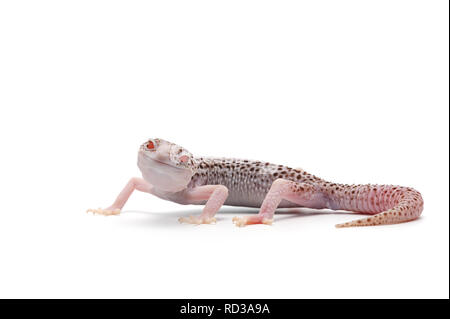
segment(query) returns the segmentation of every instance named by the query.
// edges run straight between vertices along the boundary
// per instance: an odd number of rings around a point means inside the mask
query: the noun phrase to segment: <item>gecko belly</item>
[[[262,204],[265,197],[266,193],[258,194],[254,193],[252,194],[244,193],[240,193],[231,191],[229,196],[223,205],[231,206],[250,207],[260,208]],[[278,206],[280,208],[287,208],[300,207],[299,205],[288,201],[283,199]]]

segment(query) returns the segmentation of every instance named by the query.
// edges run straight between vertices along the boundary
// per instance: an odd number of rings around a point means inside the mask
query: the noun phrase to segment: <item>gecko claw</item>
[[[241,218],[236,216],[232,218],[232,222],[238,227],[242,227],[246,225],[247,223],[246,218]]]
[[[198,216],[191,216],[187,217],[181,217],[177,220],[181,223],[185,223],[198,225],[203,224],[215,224],[216,222],[216,218],[212,217],[210,218],[206,218]]]
[[[91,212],[95,215],[96,214],[105,215],[103,216],[119,215],[121,211],[120,209],[103,209],[99,208],[97,209],[89,209],[85,212],[87,213]]]

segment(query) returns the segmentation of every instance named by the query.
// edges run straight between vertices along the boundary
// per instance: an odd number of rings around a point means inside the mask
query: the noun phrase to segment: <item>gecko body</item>
[[[244,159],[226,158],[205,158],[201,157],[196,159],[197,165],[197,170],[187,187],[187,191],[200,186],[209,185],[222,185],[226,187],[229,193],[223,205],[233,206],[256,207],[260,208],[274,181],[279,178],[285,178],[297,182],[308,180],[319,182],[320,179],[300,169],[294,169],[287,166],[274,164],[267,162],[256,161]],[[298,205],[283,199],[278,206],[280,208],[287,208],[298,207]],[[197,204],[204,205],[205,201]],[[324,207],[314,207],[317,208],[326,208]],[[181,194],[181,198],[185,197]]]
[[[392,185],[351,185],[328,182],[301,169],[259,161],[225,158],[213,158],[195,157],[183,147],[161,139],[149,139],[139,149],[138,162],[143,178],[132,178],[111,206],[105,209],[87,210],[92,212],[107,215],[118,214],[135,189],[181,204],[205,205],[202,215],[179,218],[180,222],[199,224],[216,222],[214,216],[222,205],[253,207],[260,207],[259,214],[244,218],[234,217],[233,222],[238,226],[253,224],[271,224],[276,208],[305,207],[319,209],[345,210],[374,215],[358,220],[336,225],[338,227],[363,226],[400,223],[418,218],[423,210],[423,201],[420,193],[412,188]]]

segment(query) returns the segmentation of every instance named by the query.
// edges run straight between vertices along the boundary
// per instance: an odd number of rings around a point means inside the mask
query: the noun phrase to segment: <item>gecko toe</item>
[[[247,225],[247,218],[241,218],[236,216],[232,218],[232,222],[238,227],[245,227],[243,226]]]
[[[213,217],[209,218],[202,217],[198,216],[199,217],[194,216],[193,216],[186,217],[181,217],[177,220],[181,223],[184,223],[197,225],[204,224],[215,224],[216,222],[216,218]]]
[[[272,225],[274,219],[264,218],[261,216],[251,216],[249,217],[241,217],[243,218],[237,217],[233,217],[232,222],[238,227],[243,227],[247,225],[259,224]]]
[[[89,209],[86,211],[87,213],[91,212],[95,215],[96,214],[107,216],[115,215],[119,215],[121,212],[121,210],[119,209],[103,209],[100,208],[96,209]]]

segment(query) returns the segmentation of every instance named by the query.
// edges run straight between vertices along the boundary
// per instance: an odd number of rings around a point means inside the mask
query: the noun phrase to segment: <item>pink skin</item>
[[[104,209],[88,209],[87,212],[91,212],[106,215],[115,215],[119,214],[121,210],[124,206],[135,189],[136,190],[152,194],[153,187],[147,182],[143,178],[132,177],[129,181],[124,188],[117,197],[112,205]]]
[[[207,224],[212,223],[216,221],[214,217],[215,215],[224,203],[228,196],[228,190],[225,186],[221,185],[207,185],[203,186],[200,186],[186,192],[183,197],[187,204],[195,204],[202,201],[207,200],[202,213],[200,216],[191,216],[188,218],[180,217],[179,220],[182,223],[203,224]]]
[[[182,217],[178,218],[180,222],[195,224],[207,224],[216,222],[214,216],[224,203],[228,195],[228,189],[221,185],[208,185],[204,186],[200,186],[185,192],[183,198],[186,204],[194,204],[203,201],[207,201],[200,216],[191,216],[188,218]],[[91,209],[87,211],[105,215],[114,215],[119,214],[133,192],[135,190],[152,194],[153,186],[141,178],[132,177],[117,197],[112,205],[104,209],[99,209],[97,210]]]
[[[117,209],[121,210],[124,206],[135,189],[136,190],[152,194],[153,186],[141,178],[133,177],[129,181],[124,188],[117,197],[113,204],[109,207],[105,209],[110,210],[117,210]]]

